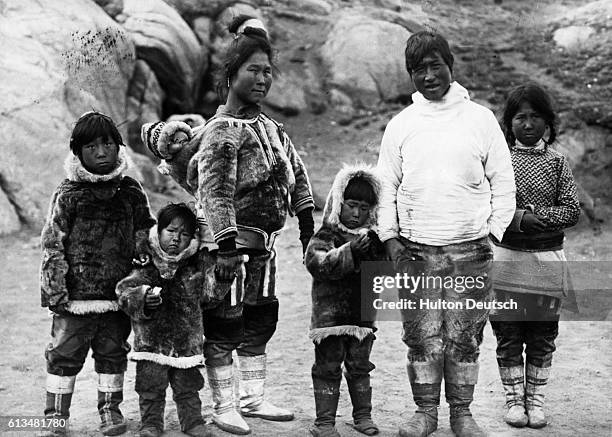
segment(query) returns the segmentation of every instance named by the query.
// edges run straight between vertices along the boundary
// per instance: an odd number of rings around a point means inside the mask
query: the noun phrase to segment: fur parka
[[[384,256],[382,245],[377,237],[368,255],[358,260],[354,258],[350,246],[351,241],[375,228],[381,184],[374,170],[367,165],[358,165],[344,167],[336,176],[326,202],[322,226],[311,239],[305,254],[305,264],[312,277],[312,309],[310,337],[316,344],[330,335],[351,335],[361,340],[375,330],[373,321],[361,321],[361,285],[360,262],[382,260]],[[372,207],[368,221],[364,227],[352,230],[347,228],[341,223],[340,218],[345,189],[351,179],[361,177],[370,183],[375,193],[376,203]]]
[[[314,208],[312,192],[305,168],[291,141],[280,125],[258,110],[243,116],[226,112],[225,106],[220,106],[215,116],[204,125],[193,129],[190,142],[171,159],[166,159],[166,172],[198,199],[215,242],[237,235],[239,228],[262,231],[269,235],[283,228],[287,216],[308,208]],[[156,143],[147,145],[156,150],[166,150],[169,136],[163,131]],[[164,127],[164,130],[179,129],[174,125]]]
[[[41,280],[41,303],[43,307],[65,304],[67,311],[73,314],[83,314],[100,313],[118,310],[115,289],[117,282],[127,275],[132,267],[132,260],[145,245],[149,229],[155,222],[150,212],[148,199],[141,185],[135,180],[122,174],[128,168],[129,158],[122,146],[119,153],[117,169],[106,175],[97,175],[86,170],[78,158],[70,153],[64,166],[67,177],[54,192],[41,237],[42,249]]]
[[[188,247],[176,256],[170,256],[160,248],[157,227],[153,227],[149,233],[148,250],[152,261],[147,265],[134,269],[129,276],[118,283],[116,289],[120,308],[131,317],[134,336],[134,346],[130,358],[134,360],[146,360],[177,368],[188,368],[203,365],[203,330],[202,307],[204,298],[203,287],[203,276],[198,260],[198,240],[194,238]],[[160,306],[153,310],[145,309],[145,295],[148,289],[160,286],[162,302]]]

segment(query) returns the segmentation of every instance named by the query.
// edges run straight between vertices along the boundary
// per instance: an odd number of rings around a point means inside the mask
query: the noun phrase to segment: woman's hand
[[[528,213],[524,213],[520,226],[521,231],[527,234],[533,234],[547,231],[546,230],[547,226],[545,222],[545,217],[539,215]]]
[[[226,282],[231,282],[237,276],[237,272],[240,267],[244,261],[244,257],[236,252],[231,254],[218,254],[217,257],[215,269],[215,273],[219,281]]]
[[[385,251],[387,256],[387,259],[391,261],[395,261],[401,254],[405,247],[398,238],[393,238],[384,242]]]

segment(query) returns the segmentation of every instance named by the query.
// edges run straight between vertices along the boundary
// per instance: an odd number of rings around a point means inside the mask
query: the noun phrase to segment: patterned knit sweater
[[[516,211],[513,219],[505,234],[520,232],[520,224],[523,216],[528,209],[535,214],[545,217],[544,221],[547,225],[547,231],[558,231],[576,224],[580,213],[580,208],[574,179],[567,159],[557,151],[542,143],[538,146],[530,148],[518,146],[511,148],[511,156],[515,174],[516,188]]]

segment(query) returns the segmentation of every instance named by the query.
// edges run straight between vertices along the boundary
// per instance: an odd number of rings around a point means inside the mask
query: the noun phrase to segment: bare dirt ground
[[[551,424],[542,430],[513,429],[503,422],[504,398],[495,360],[495,339],[488,324],[481,352],[480,380],[477,386],[473,412],[481,425],[493,436],[608,436],[612,428],[612,366],[612,321],[561,322],[551,381],[547,390],[547,408]],[[0,323],[3,334],[0,338],[0,415],[41,415],[44,405],[45,364],[43,352],[49,337],[51,321],[46,311],[39,307],[38,271],[40,251],[37,233],[29,232],[0,239],[0,286],[1,290]],[[295,219],[290,221],[278,246],[280,266],[278,293],[281,304],[280,320],[277,332],[269,344],[268,399],[295,411],[296,420],[286,423],[274,423],[253,419],[247,419],[256,436],[305,436],[314,418],[314,404],[309,370],[314,358],[313,348],[307,337],[310,313],[310,278],[302,263]],[[368,123],[360,128],[338,126],[331,114],[325,121],[303,118],[286,120],[287,128],[302,151],[316,190],[325,195],[341,162],[375,161],[383,125],[388,115],[370,117]],[[381,436],[396,435],[398,427],[414,410],[405,368],[406,349],[400,339],[401,327],[399,322],[381,322],[371,359],[378,368],[372,372],[374,419],[382,428]],[[77,379],[71,414],[71,427],[75,436],[99,436],[96,406],[96,377],[90,357]],[[568,232],[567,255],[572,260],[612,260],[612,226],[608,223],[597,236],[584,220],[578,227]],[[135,435],[139,422],[137,396],[134,390],[135,364],[130,363],[126,377],[123,411],[129,422],[128,436]],[[337,421],[340,433],[345,436],[360,435],[344,424],[351,418],[350,402],[344,383]],[[166,436],[181,435],[169,390],[166,414]],[[448,421],[448,408],[442,400],[439,429],[433,436],[452,436]],[[210,417],[210,392],[207,387],[201,393],[205,417]],[[15,432],[6,435],[23,436],[29,433]]]

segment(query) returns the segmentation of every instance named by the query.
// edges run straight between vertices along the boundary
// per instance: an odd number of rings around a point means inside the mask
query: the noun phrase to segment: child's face
[[[102,175],[111,173],[117,166],[119,146],[110,138],[106,138],[100,136],[82,146],[81,153],[81,159],[82,163],[87,170],[93,173]]]
[[[190,232],[184,222],[183,218],[179,217],[175,217],[168,225],[159,232],[159,240],[161,248],[170,255],[177,255],[187,248],[194,236],[194,234]]]
[[[542,138],[546,130],[547,124],[543,117],[536,111],[532,107],[528,102],[524,101],[519,105],[518,110],[512,119],[512,130],[517,140],[525,146],[532,147]]]
[[[168,150],[171,154],[175,153],[181,150],[184,145],[189,141],[189,137],[185,132],[181,131],[177,131],[173,136],[170,144]]]
[[[418,65],[412,70],[411,75],[415,88],[427,99],[432,101],[441,100],[448,90],[452,79],[452,75],[450,69],[442,57],[438,52],[434,52],[424,57]]]
[[[340,219],[341,223],[349,229],[355,229],[364,226],[369,217],[371,206],[368,202],[359,200],[349,199],[342,204]]]

